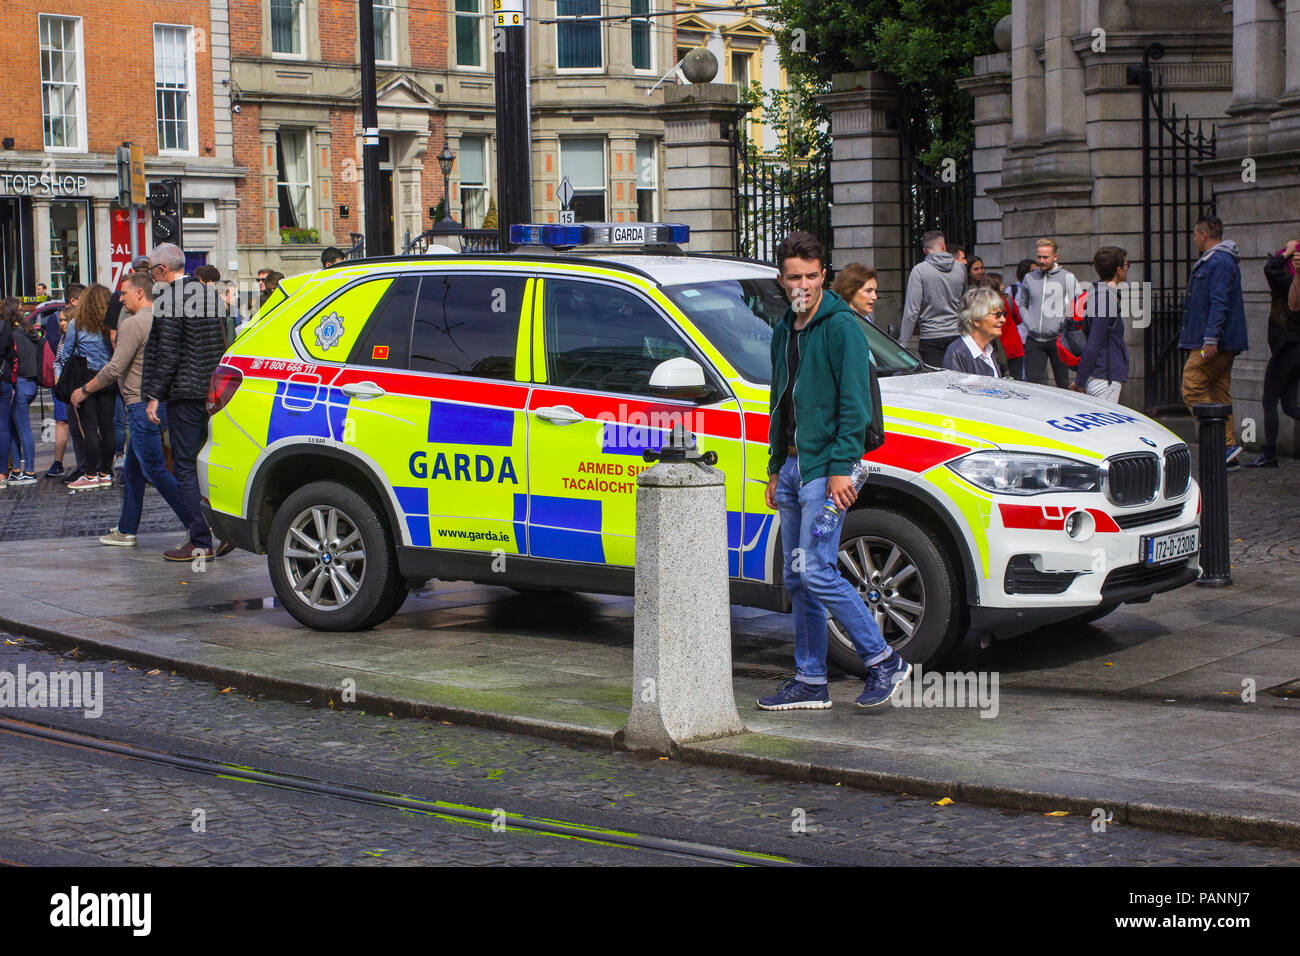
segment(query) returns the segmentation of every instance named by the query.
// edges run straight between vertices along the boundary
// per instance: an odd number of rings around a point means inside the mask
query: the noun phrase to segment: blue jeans
[[[174,400],[168,403],[169,431],[175,478],[189,516],[188,522],[190,541],[193,547],[207,549],[212,547],[211,533],[201,510],[201,500],[197,475],[197,458],[208,438],[208,418],[205,400]]]
[[[127,431],[128,417],[123,397],[119,389],[114,412],[115,454],[124,454],[127,440]]]
[[[850,639],[868,667],[887,657],[889,650],[879,628],[856,589],[838,571],[838,547],[843,518],[834,533],[818,538],[812,535],[812,524],[820,513],[827,495],[828,479],[823,477],[802,484],[796,456],[791,455],[780,470],[775,496],[780,517],[784,558],[784,581],[791,599],[794,622],[796,675],[801,682],[815,685],[827,683],[826,661],[828,638],[827,613],[831,614]]]
[[[37,382],[33,379],[19,378],[15,385],[11,416],[12,433],[21,453],[14,458],[14,470],[19,470],[19,456],[21,458],[26,472],[35,472],[35,460],[34,437],[31,429],[30,416],[30,406],[37,393]]]
[[[162,432],[167,426],[166,405],[159,405],[160,426],[149,421],[146,412],[147,402],[132,403],[127,410],[130,429],[130,439],[124,469],[125,484],[123,506],[117,529],[124,534],[136,534],[139,526],[146,482],[153,484],[184,525],[189,526],[190,519],[175,478],[167,469],[162,444]]]

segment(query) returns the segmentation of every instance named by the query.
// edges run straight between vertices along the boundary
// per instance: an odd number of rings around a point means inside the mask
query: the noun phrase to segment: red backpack
[[[49,344],[48,340],[42,331],[41,336],[41,365],[37,380],[39,386],[46,388],[53,388],[56,381],[54,369],[55,361],[55,355]]]

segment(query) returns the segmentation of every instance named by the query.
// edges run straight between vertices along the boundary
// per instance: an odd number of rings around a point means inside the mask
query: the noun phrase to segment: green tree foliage
[[[943,157],[964,157],[974,144],[970,96],[956,85],[959,78],[970,75],[974,56],[995,52],[992,29],[1000,18],[1010,13],[1010,0],[776,0],[767,15],[782,26],[776,40],[793,89],[806,92],[797,99],[806,124],[815,128],[825,122],[825,114],[812,99],[813,94],[829,91],[831,74],[859,70],[877,70],[893,75],[915,109],[923,110],[928,142],[920,144],[926,165],[937,165]]]

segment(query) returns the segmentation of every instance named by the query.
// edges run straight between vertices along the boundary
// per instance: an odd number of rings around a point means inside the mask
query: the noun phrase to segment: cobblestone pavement
[[[9,709],[0,714],[209,759],[474,806],[827,862],[885,864],[1158,865],[1295,865],[1298,852],[1112,825],[1100,834],[1079,814],[1059,817],[959,804],[935,806],[932,799],[781,780],[444,724],[323,706],[321,701],[280,701],[125,664],[57,654],[28,639],[0,643],[0,671],[101,670],[104,680],[104,716],[90,720],[77,711]],[[680,859],[529,834],[504,834],[326,798],[283,792],[5,736],[0,756],[6,787],[0,810],[0,856],[44,851],[55,859],[89,858],[120,864],[328,864],[395,865],[419,863],[681,863]],[[192,810],[207,813],[207,833],[192,833]]]

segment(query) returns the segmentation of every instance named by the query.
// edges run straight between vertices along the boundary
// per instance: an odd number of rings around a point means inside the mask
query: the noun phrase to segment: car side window
[[[411,344],[410,368],[414,371],[514,380],[519,321],[526,282],[525,277],[497,275],[426,274],[422,280],[417,302]]]
[[[592,282],[547,278],[543,297],[549,384],[556,386],[649,395],[650,376],[657,365],[674,357],[694,357],[684,339],[651,304],[623,288]]]
[[[371,317],[349,359],[349,364],[406,370],[408,363],[413,316],[421,281],[420,276],[402,276],[391,285],[380,304]]]

